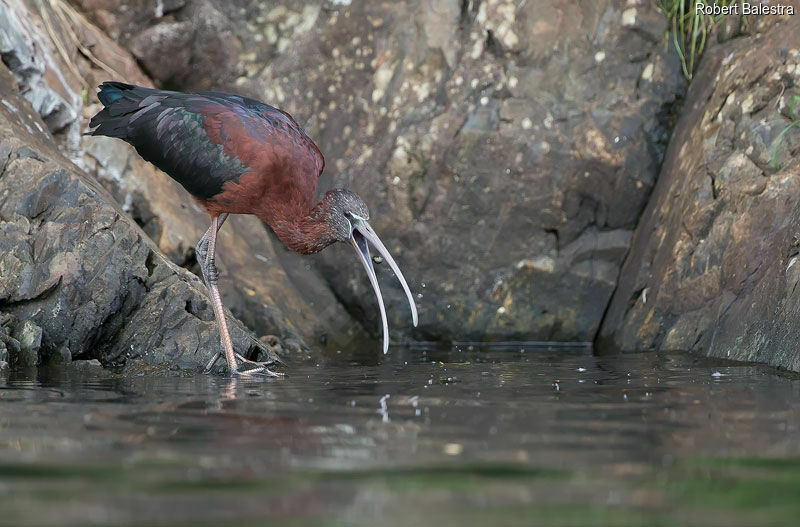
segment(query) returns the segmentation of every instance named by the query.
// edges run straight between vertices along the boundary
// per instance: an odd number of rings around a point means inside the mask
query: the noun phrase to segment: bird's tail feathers
[[[140,102],[154,90],[114,81],[105,81],[99,87],[98,97],[104,108],[92,118],[89,125],[90,130],[83,135],[103,135],[113,137],[125,138],[128,132],[127,127],[129,120],[129,115],[138,111],[141,107]]]
[[[122,98],[123,98],[123,91],[130,91],[136,88],[135,86],[119,82],[111,81],[106,81],[99,86],[98,98],[102,104],[106,107],[110,106]]]

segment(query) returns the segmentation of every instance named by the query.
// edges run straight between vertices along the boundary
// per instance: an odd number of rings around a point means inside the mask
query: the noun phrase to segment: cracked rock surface
[[[303,125],[325,154],[327,166],[319,188],[348,187],[359,193],[371,207],[372,222],[419,296],[420,328],[412,332],[402,292],[390,273],[378,268],[394,338],[477,340],[512,339],[592,341],[615,285],[634,227],[654,184],[666,141],[670,107],[684,85],[677,59],[664,45],[665,20],[650,1],[472,0],[353,2],[314,0],[271,2],[205,0],[177,3],[161,17],[153,16],[151,2],[132,2],[124,12],[114,0],[76,0],[90,17],[124,44],[158,81],[187,90],[214,88],[245,93],[288,110]],[[332,247],[312,259],[335,296],[370,329],[379,328],[374,297],[349,248]],[[216,50],[214,67],[189,70],[161,58],[188,55],[204,64],[200,43],[215,40],[202,13],[214,13],[213,34],[235,34]],[[289,274],[302,265],[289,254],[283,263]]]
[[[754,35],[721,44],[704,55],[671,140],[659,181],[633,239],[632,250],[623,267],[618,288],[611,303],[599,337],[602,348],[629,350],[649,349],[690,350],[716,357],[762,362],[800,372],[800,302],[798,257],[800,250],[800,130],[793,128],[779,137],[800,114],[800,103],[791,115],[792,101],[800,97],[800,17],[764,17]]]

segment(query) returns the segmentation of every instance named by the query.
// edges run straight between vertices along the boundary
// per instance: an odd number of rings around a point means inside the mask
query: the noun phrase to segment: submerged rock
[[[40,362],[39,355],[42,339],[42,328],[30,320],[25,320],[17,326],[13,336],[19,344],[19,349],[10,362],[24,367],[35,366]]]
[[[796,287],[800,281],[800,163],[796,154],[800,146],[800,130],[789,126],[800,117],[800,59],[800,17],[767,16],[757,20],[754,35],[729,41],[707,52],[691,85],[680,121],[673,135],[659,182],[634,236],[632,248],[600,334],[599,344],[606,350],[672,349],[687,350],[728,359],[762,362],[800,372],[800,296]]]

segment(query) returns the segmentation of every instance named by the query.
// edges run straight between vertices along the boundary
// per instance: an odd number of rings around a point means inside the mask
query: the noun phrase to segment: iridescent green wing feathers
[[[135,147],[138,153],[146,160],[151,162],[181,184],[194,196],[207,200],[220,193],[224,184],[229,181],[238,182],[239,177],[249,169],[236,156],[225,152],[223,145],[212,142],[206,130],[206,108],[219,106],[220,102],[202,94],[188,94],[150,89],[114,82],[105,82],[100,88],[99,97],[105,108],[91,119],[90,125],[93,129],[90,134],[121,138]]]

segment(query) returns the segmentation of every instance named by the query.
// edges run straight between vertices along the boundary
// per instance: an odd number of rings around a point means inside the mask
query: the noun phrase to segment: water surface
[[[394,526],[417,525],[717,525],[792,524],[800,514],[800,380],[768,368],[702,361],[680,355],[593,356],[589,350],[514,348],[485,350],[392,349],[387,357],[292,364],[286,379],[248,380],[196,375],[118,377],[90,368],[0,373],[0,523],[16,525],[203,525],[236,524]]]

